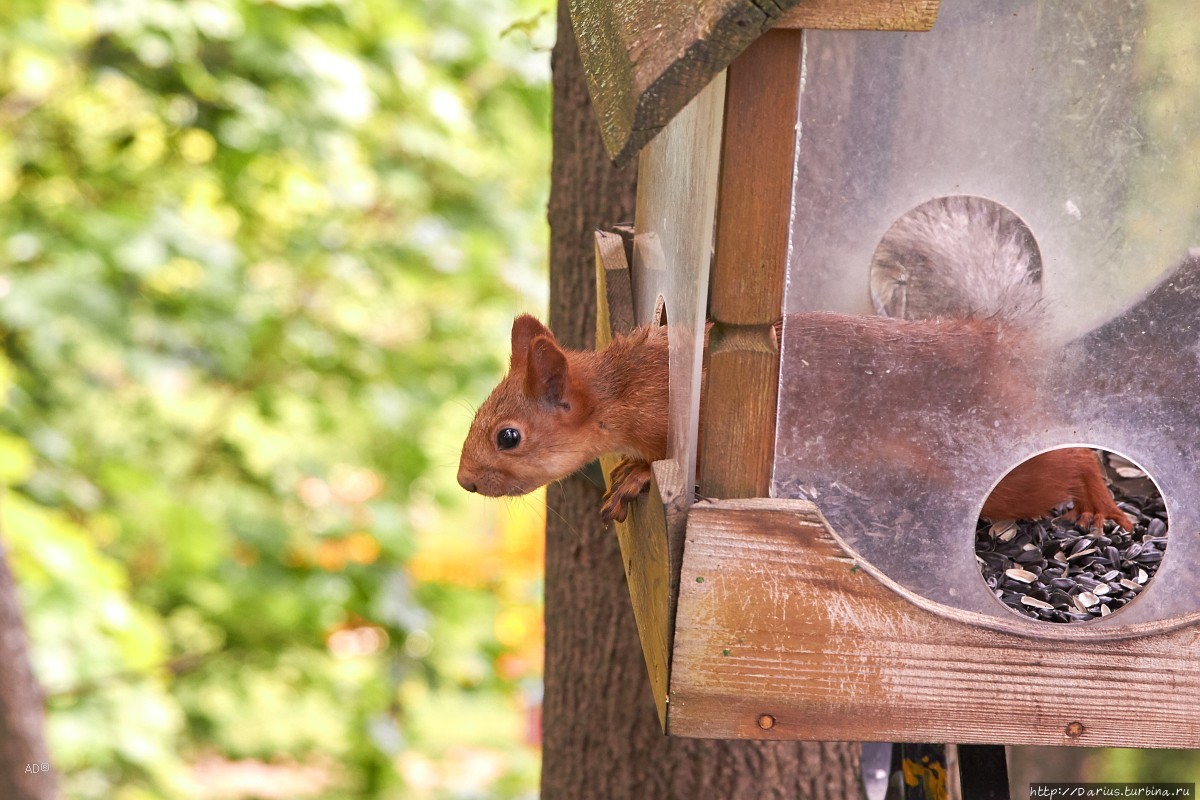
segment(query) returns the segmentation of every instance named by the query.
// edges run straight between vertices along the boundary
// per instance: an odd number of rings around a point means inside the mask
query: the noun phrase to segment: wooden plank
[[[779,372],[779,349],[770,326],[737,327],[714,324],[709,338],[704,395],[701,407],[700,442],[701,452],[697,465],[699,490],[702,497],[717,498],[765,496],[769,494],[774,456],[775,418]]]
[[[597,306],[596,349],[604,349],[611,341],[613,334],[629,334],[635,327],[632,281],[624,238],[619,233],[596,231],[594,235],[597,276]]]
[[[710,281],[710,334],[705,401],[701,423],[703,451],[699,460],[699,481],[702,497],[766,496],[769,490],[774,449],[779,353],[773,325],[781,318],[790,229],[800,81],[802,72],[802,34],[797,31],[772,31],[761,37],[730,65],[727,76],[726,106],[716,228],[715,253]]]
[[[758,499],[696,503],[689,516],[672,667],[669,734],[700,737],[858,741],[954,741],[970,743],[1192,748],[1200,747],[1200,628],[1186,617],[1168,624],[1142,624],[1114,632],[1083,625],[1059,625],[951,611],[899,588],[867,563],[853,557],[823,524],[818,509],[807,502]],[[766,714],[773,722],[766,728],[759,722]]]
[[[618,537],[630,595],[655,705],[661,726],[666,727],[671,650],[678,570],[672,570],[669,543],[672,527],[682,532],[685,512],[681,500],[682,488],[678,466],[669,459],[652,463],[653,477],[649,490],[631,505],[625,522],[613,522]],[[621,459],[614,456],[603,456],[601,460],[607,486],[609,474]]]
[[[875,0],[871,2],[847,2],[843,0],[805,0],[784,13],[776,23],[775,28],[804,29],[927,31],[932,28],[937,18],[940,0]]]
[[[796,31],[772,31],[761,37],[730,66],[727,75],[714,263],[711,276],[710,313],[718,324],[771,325],[780,318],[790,227],[803,49],[802,34]]]
[[[675,461],[669,459],[652,463],[652,480],[648,492],[632,503],[626,521],[614,523],[621,550],[630,596],[660,724],[666,725],[671,645],[686,512],[682,473]],[[595,237],[597,288],[597,348],[607,346],[615,333],[628,333],[634,326],[632,287],[624,239],[620,234],[597,231]],[[610,485],[609,476],[621,459],[609,454],[600,459],[606,485]]]
[[[585,68],[589,89],[607,150],[618,165],[627,162],[732,61],[762,33],[786,18],[791,26],[928,30],[936,16],[937,0],[777,0],[767,4],[752,0],[599,0],[570,0],[570,18]]]

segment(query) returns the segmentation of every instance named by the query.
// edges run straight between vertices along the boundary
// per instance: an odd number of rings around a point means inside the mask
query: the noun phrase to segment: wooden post
[[[941,0],[820,0],[807,0],[796,5],[782,15],[776,24],[776,28],[862,30],[925,31],[932,27],[937,16]]]
[[[726,498],[768,495],[773,461],[780,351],[774,325],[780,319],[790,229],[803,36],[799,30],[777,30],[763,35],[729,66],[727,78],[725,123],[717,213],[715,254],[710,283],[710,314],[713,324],[709,336],[705,398],[701,418],[702,449],[698,471],[701,496]]]

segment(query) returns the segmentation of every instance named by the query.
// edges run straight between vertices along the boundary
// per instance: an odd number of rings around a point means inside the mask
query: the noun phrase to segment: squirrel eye
[[[501,429],[497,434],[496,439],[497,446],[501,450],[508,450],[517,446],[520,442],[522,437],[519,430],[510,427]]]

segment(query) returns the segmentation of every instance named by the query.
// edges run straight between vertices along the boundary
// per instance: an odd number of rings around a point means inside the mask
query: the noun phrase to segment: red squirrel
[[[457,481],[467,490],[489,496],[519,496],[570,474],[601,455],[615,452],[626,456],[614,472],[612,486],[601,507],[604,520],[625,520],[627,504],[649,484],[649,462],[667,457],[668,339],[663,330],[645,325],[626,336],[617,336],[602,352],[561,350],[550,330],[531,315],[521,315],[514,320],[509,372],[478,410],[463,447]]]
[[[996,420],[1025,412],[1038,350],[1029,333],[1038,327],[1041,261],[1034,236],[1015,213],[984,197],[956,196],[931,199],[896,220],[876,249],[871,270],[871,295],[879,317],[816,312],[791,315],[787,321],[804,357],[793,400],[804,412],[805,437],[837,442],[837,447],[801,452],[822,460],[826,473],[841,474],[869,462],[898,473],[897,490],[902,492],[913,469],[943,485],[956,479],[936,458],[946,445],[937,439],[958,428],[927,423],[922,415]],[[519,495],[564,477],[605,452],[622,454],[600,512],[605,519],[624,520],[627,504],[649,484],[649,462],[666,457],[668,404],[668,338],[657,328],[641,327],[597,353],[560,349],[551,331],[527,314],[513,323],[510,371],[479,409],[463,448],[457,480],[465,489],[490,496]],[[1109,518],[1128,530],[1133,525],[1112,499],[1096,455],[1087,448],[1064,448],[1037,455],[1006,474],[986,501],[981,514],[989,519],[1024,519],[1044,516],[1061,503],[1073,502],[1071,514],[1086,526],[1101,527]],[[888,417],[909,413],[907,428]]]
[[[605,520],[625,520],[627,505],[649,484],[649,463],[666,457],[668,401],[668,339],[659,328],[643,326],[626,336],[618,336],[601,352],[560,349],[552,333],[531,315],[516,318],[512,331],[512,351],[509,372],[478,410],[463,447],[457,481],[467,490],[489,496],[521,495],[566,476],[604,453],[618,453],[625,457],[613,473],[600,513]],[[1073,515],[1084,525],[1099,527],[1110,518],[1128,530],[1132,524],[1112,500],[1095,453],[1085,448],[1064,448],[1035,456],[1007,474],[983,505],[982,515],[991,519],[1039,518],[1070,499]],[[794,315],[793,324],[821,329],[823,341],[841,347],[847,341],[859,348],[893,349],[897,341],[943,363],[962,352],[964,340],[974,347],[994,345],[999,334],[996,326],[984,321],[913,321],[820,313]],[[891,453],[891,458],[908,458],[912,453]],[[843,401],[835,409],[851,414]]]

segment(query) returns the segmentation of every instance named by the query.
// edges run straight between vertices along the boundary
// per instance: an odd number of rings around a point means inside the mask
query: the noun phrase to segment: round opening
[[[1010,470],[987,497],[976,531],[976,555],[984,581],[997,599],[1012,611],[1037,620],[1062,623],[1082,622],[1109,616],[1135,600],[1145,590],[1163,560],[1168,540],[1168,513],[1161,493],[1152,477],[1132,460],[1107,450],[1074,447],[1051,450],[1032,457]]]
[[[876,312],[889,317],[914,320],[972,315],[1009,314],[1030,308],[1040,300],[1042,264],[1040,250],[1032,231],[1016,213],[997,202],[977,196],[957,195],[934,198],[912,209],[897,219],[883,236],[872,257],[870,272],[870,292]]]

